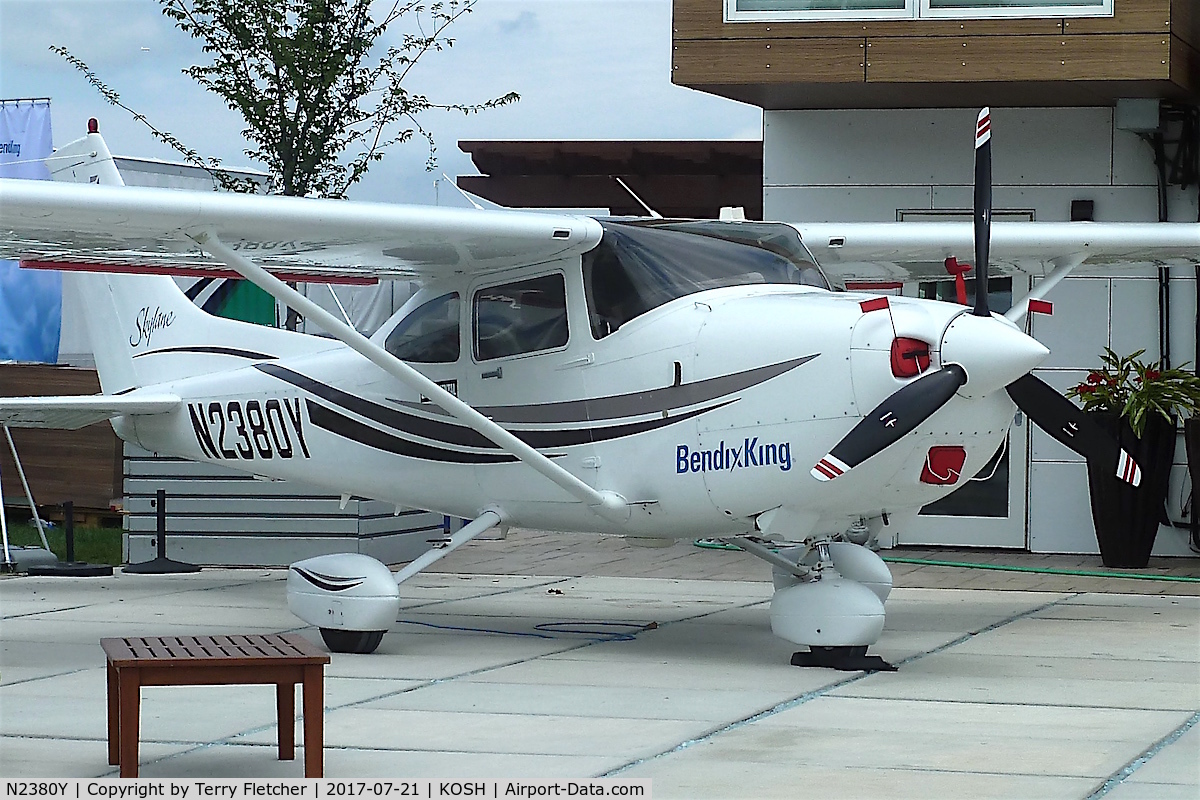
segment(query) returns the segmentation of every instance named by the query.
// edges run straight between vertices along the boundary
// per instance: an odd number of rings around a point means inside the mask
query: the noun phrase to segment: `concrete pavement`
[[[792,647],[769,633],[767,571],[739,554],[690,547],[648,550],[601,538],[564,548],[562,538],[522,531],[506,541],[473,543],[441,562],[446,572],[426,572],[404,585],[401,618],[371,656],[335,655],[326,673],[326,776],[337,778],[651,778],[655,798],[862,797],[1196,798],[1200,788],[1200,600],[1169,584],[1165,595],[1090,589],[954,588],[900,575],[877,652],[900,667],[898,673],[846,673],[788,666]],[[286,611],[282,570],[213,570],[194,575],[78,579],[7,577],[0,579],[0,773],[6,778],[116,775],[106,758],[102,636],[299,631],[318,638]],[[300,777],[303,763],[275,761],[274,701],[269,687],[155,687],[143,691],[141,774],[148,777]],[[627,576],[638,569],[663,571],[657,576]]]

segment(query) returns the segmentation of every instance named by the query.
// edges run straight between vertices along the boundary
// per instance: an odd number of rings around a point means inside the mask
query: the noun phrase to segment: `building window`
[[[920,0],[918,16],[931,18],[944,17],[1015,17],[1108,16],[1113,15],[1113,0]]]
[[[849,20],[967,18],[1014,18],[1112,16],[1114,0],[725,0],[725,21],[734,22]]]
[[[725,20],[730,22],[844,20],[899,19],[915,17],[915,0],[725,0]]]

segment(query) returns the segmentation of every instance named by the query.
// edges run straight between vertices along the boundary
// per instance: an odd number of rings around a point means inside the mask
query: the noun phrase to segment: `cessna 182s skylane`
[[[775,634],[811,649],[807,662],[855,666],[882,631],[891,575],[882,560],[861,544],[874,530],[947,494],[998,452],[1018,406],[1055,437],[1137,486],[1141,472],[1130,456],[1056,392],[1029,373],[1049,352],[1020,329],[1028,299],[1003,316],[989,313],[984,291],[973,309],[950,303],[831,290],[821,267],[843,269],[901,262],[935,262],[972,252],[972,226],[946,223],[784,225],[779,223],[612,219],[124,187],[95,124],[87,136],[60,149],[48,163],[58,182],[0,180],[0,257],[21,259],[26,267],[72,270],[68,283],[83,294],[103,396],[3,399],[0,420],[10,425],[74,427],[109,418],[120,437],[156,451],[472,519],[443,546],[396,572],[361,554],[321,556],[291,566],[288,605],[339,651],[371,652],[397,615],[400,582],[490,527],[508,525],[653,537],[715,537],[737,543],[774,566],[776,588],[769,615]],[[1198,225],[1009,223],[995,225],[995,266],[1042,275],[1037,297],[1082,262],[1193,263],[1200,246]],[[211,317],[195,307],[164,273],[222,274],[247,277],[336,337],[328,339]],[[288,287],[283,281],[369,280],[420,277],[424,287],[369,340]],[[990,118],[985,110],[977,129],[975,261],[985,287],[990,235]],[[772,538],[806,543],[777,553],[761,543]]]

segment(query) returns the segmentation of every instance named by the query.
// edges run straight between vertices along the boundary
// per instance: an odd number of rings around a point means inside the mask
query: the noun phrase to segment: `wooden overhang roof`
[[[761,141],[624,140],[620,141],[459,141],[460,150],[469,154],[482,175],[457,177],[458,187],[507,207],[560,208],[608,208],[613,215],[645,215],[645,211],[615,179],[619,177],[645,202],[665,217],[715,218],[723,206],[744,206],[747,218],[762,219],[763,146]]]

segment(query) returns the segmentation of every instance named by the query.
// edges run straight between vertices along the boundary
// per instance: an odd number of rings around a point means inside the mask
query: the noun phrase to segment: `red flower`
[[[1146,371],[1145,376],[1147,381],[1151,381],[1158,380],[1161,376],[1161,371],[1152,369]]]
[[[1082,395],[1083,394],[1090,394],[1095,392],[1097,388],[1096,386],[1084,384],[1077,387],[1077,392]]]
[[[1088,375],[1086,380],[1088,384],[1094,385],[1098,384],[1103,380],[1103,376],[1099,373],[1093,371]]]

